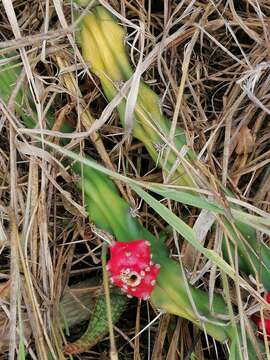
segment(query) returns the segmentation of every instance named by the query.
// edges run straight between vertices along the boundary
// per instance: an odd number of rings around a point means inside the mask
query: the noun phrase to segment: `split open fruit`
[[[153,264],[151,257],[151,248],[150,243],[146,240],[135,240],[128,242],[114,242],[110,247],[110,259],[107,264],[107,268],[111,275],[111,282],[122,289],[128,296],[134,296],[144,300],[149,298],[154,287],[160,270],[160,264]]]

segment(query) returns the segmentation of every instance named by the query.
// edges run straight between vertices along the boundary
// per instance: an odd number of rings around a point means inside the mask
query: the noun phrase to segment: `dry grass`
[[[0,324],[6,337],[0,337],[0,346],[13,359],[18,351],[24,356],[17,340],[23,328],[27,329],[21,339],[26,345],[31,338],[27,357],[33,359],[47,359],[49,351],[54,359],[65,358],[61,351],[65,336],[56,325],[58,305],[66,286],[88,278],[95,279],[98,284],[102,283],[100,239],[90,230],[83,205],[85,201],[74,185],[74,179],[60,164],[54,152],[49,159],[44,147],[39,149],[27,133],[20,130],[25,126],[15,110],[14,100],[20,85],[31,90],[34,103],[26,104],[29,115],[35,108],[41,136],[59,144],[58,132],[64,121],[76,128],[68,148],[80,147],[111,170],[145,181],[162,182],[163,176],[139,142],[126,137],[113,106],[109,109],[98,82],[85,67],[76,44],[76,6],[73,1],[47,0],[19,1],[3,0],[0,6],[1,55],[6,55],[15,50],[23,69],[7,105],[0,100],[0,286]],[[135,67],[139,64],[144,70],[143,77],[160,96],[163,110],[172,121],[172,135],[176,124],[184,128],[191,147],[195,149],[204,165],[207,191],[216,191],[215,178],[234,191],[241,200],[269,213],[270,207],[270,145],[270,103],[269,90],[270,8],[269,1],[213,1],[113,1],[107,2],[125,19],[129,34],[127,46]],[[162,350],[165,359],[188,359],[192,351],[196,359],[227,358],[223,348],[209,339],[210,354],[203,334],[183,320],[164,315],[139,337],[127,342],[156,316],[146,304],[133,303],[117,325],[115,335],[120,359],[159,359]],[[193,251],[187,244],[177,237],[183,262],[206,292],[221,291],[216,271],[203,271],[207,259]],[[122,195],[139,214],[141,222],[156,234],[166,226],[126,185],[119,182],[118,187]],[[202,232],[209,219],[209,214],[199,216],[198,210],[167,202],[170,207],[191,226]],[[246,293],[235,284],[229,283],[232,304],[242,304],[241,315],[247,314],[251,306]],[[80,359],[105,359],[109,357],[109,342],[107,338],[85,354]],[[144,27],[144,58],[140,59],[138,38],[130,26],[131,21]],[[206,239],[207,247],[218,250],[223,229],[219,229],[214,233],[209,232]],[[45,114],[48,110],[54,114],[55,123],[49,138],[46,132]],[[80,335],[84,329],[82,324],[73,329],[73,337]],[[167,242],[173,254],[177,252],[172,236]],[[88,131],[95,119],[100,119],[95,132]],[[267,243],[269,238],[260,233],[259,237]],[[8,358],[7,354],[3,352],[0,359]]]

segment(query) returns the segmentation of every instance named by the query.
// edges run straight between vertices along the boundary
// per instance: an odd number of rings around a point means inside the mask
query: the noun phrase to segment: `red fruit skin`
[[[150,243],[146,240],[135,240],[131,242],[114,242],[110,248],[110,255],[111,257],[107,264],[107,267],[111,274],[111,279],[112,283],[119,287],[129,296],[134,296],[145,300],[149,298],[153,290],[158,275],[161,267],[157,264],[153,264],[151,260],[151,251]]]
[[[258,328],[259,336],[262,337],[263,337],[263,323],[262,319],[256,316],[255,315],[252,319],[256,324]],[[270,320],[268,319],[264,319],[266,335],[267,335],[267,340],[270,341]]]
[[[264,294],[264,298],[267,302],[268,303],[270,304],[270,292],[268,292]]]
[[[258,333],[261,338],[263,338],[263,321],[259,316],[255,315],[252,318],[252,319],[256,324],[258,328]],[[267,337],[268,341],[270,341],[270,319],[268,318],[269,316],[269,310],[265,311],[264,323],[265,325],[265,330]],[[264,294],[264,298],[270,305],[270,292]]]
[[[123,270],[123,266],[133,266],[137,265],[137,269],[143,270],[147,266],[148,266],[151,260],[151,256],[149,242],[145,240],[137,240],[130,242],[115,242],[110,246],[110,251],[111,258],[107,265],[116,272]]]

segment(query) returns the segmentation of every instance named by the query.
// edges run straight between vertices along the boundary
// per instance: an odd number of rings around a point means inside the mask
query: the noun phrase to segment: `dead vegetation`
[[[0,71],[14,59],[18,59],[16,85],[12,84],[12,90],[8,100],[1,94],[0,105],[0,338],[1,358],[63,359],[62,350],[67,338],[72,341],[83,333],[88,319],[87,311],[68,335],[59,326],[59,304],[66,289],[86,280],[90,300],[102,288],[101,241],[89,226],[83,196],[76,186],[77,179],[60,163],[65,158],[55,152],[48,153],[46,146],[39,147],[34,132],[30,134],[16,105],[16,94],[23,89],[25,113],[30,117],[37,119],[39,136],[57,144],[63,144],[59,132],[64,123],[74,128],[68,144],[63,143],[68,150],[79,147],[109,169],[139,180],[160,183],[164,180],[162,172],[151,159],[141,142],[126,136],[114,106],[109,108],[97,78],[88,71],[80,55],[78,16],[87,11],[72,1],[48,0],[19,1],[3,0],[0,6]],[[135,69],[139,61],[141,43],[129,24],[130,20],[145,29],[144,38],[143,78],[161,98],[161,106],[168,118],[185,130],[189,146],[195,150],[205,170],[204,190],[215,191],[223,202],[216,179],[235,193],[238,199],[265,212],[269,212],[270,188],[270,123],[269,119],[270,109],[269,87],[270,83],[270,5],[268,1],[194,1],[112,1],[99,1],[109,5],[121,15],[128,32],[127,49]],[[163,359],[228,359],[227,347],[218,345],[185,320],[164,314],[139,336],[133,339],[156,315],[148,303],[139,304],[134,298],[114,328],[119,359],[159,359],[163,350]],[[173,255],[180,251],[183,261],[194,284],[204,288],[211,295],[213,290],[219,293],[224,291],[216,269],[204,271],[207,259],[193,250],[181,237],[171,232],[167,240]],[[164,230],[167,224],[160,218],[124,183],[117,182],[118,189],[144,225],[155,235]],[[204,231],[210,230],[211,216],[207,213],[204,218],[197,209],[165,200],[168,206],[204,238]],[[257,302],[230,282],[228,291],[234,306],[242,302],[241,317],[249,316],[258,309]],[[109,341],[106,337],[79,358],[84,359],[109,359]],[[220,252],[221,227],[208,232],[205,242],[206,247]],[[74,307],[85,308],[85,291],[76,291]],[[261,290],[255,279],[246,279],[260,295]],[[268,244],[268,236],[258,230],[258,238]],[[48,119],[53,119],[53,126],[47,134]],[[94,122],[96,131],[88,131]],[[176,235],[179,250],[175,245]]]

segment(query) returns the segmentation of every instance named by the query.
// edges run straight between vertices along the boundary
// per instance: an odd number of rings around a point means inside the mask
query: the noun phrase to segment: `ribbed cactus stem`
[[[81,181],[86,195],[87,210],[91,219],[96,225],[96,226],[113,234],[117,240],[125,242],[140,239],[146,239],[151,245],[152,262],[160,265],[160,272],[157,278],[153,292],[151,294],[151,301],[156,308],[161,309],[173,314],[184,317],[208,332],[212,336],[219,341],[224,342],[232,333],[231,324],[218,319],[215,314],[228,314],[227,307],[221,296],[215,295],[212,309],[209,308],[209,303],[208,294],[187,284],[180,266],[173,260],[169,258],[165,244],[160,241],[141,225],[136,218],[131,216],[129,204],[118,195],[117,190],[111,181],[99,173],[92,169],[84,167],[84,177]],[[198,313],[194,312],[189,294],[193,300]],[[79,172],[80,166],[74,169]],[[112,203],[115,211],[111,210]]]
[[[193,164],[196,157],[193,151],[187,147],[185,136],[181,129],[177,129],[172,143],[168,145],[167,139],[170,139],[170,130],[171,122],[162,114],[159,97],[141,80],[136,105],[134,111],[134,119],[132,133],[138,139],[143,142],[151,157],[163,170],[165,177],[170,173],[170,183],[184,186],[197,187],[187,168]],[[102,6],[96,6],[91,14],[84,17],[81,30],[81,46],[84,59],[89,64],[91,71],[99,77],[106,96],[109,102],[121,91],[121,84],[132,78],[133,72],[126,53],[124,44],[125,32],[116,19]],[[243,225],[240,221],[232,225],[224,218],[224,223],[230,236],[230,253],[235,254],[235,243],[239,254],[241,269],[259,279],[264,285],[266,290],[270,290],[270,249],[264,244],[260,244],[256,238],[256,232],[251,226]],[[117,107],[123,127],[125,124],[126,96]],[[227,254],[226,242],[224,240],[223,245],[224,254]],[[222,189],[226,194],[233,195],[226,189]],[[185,162],[180,158],[184,156]],[[183,150],[184,154],[180,155]]]
[[[83,57],[89,65],[91,69],[99,78],[106,96],[110,102],[121,90],[122,83],[130,79],[133,74],[128,58],[125,51],[124,42],[125,33],[108,11],[98,5],[93,11],[93,13],[84,17],[81,32],[81,41]],[[133,135],[143,142],[154,161],[167,173],[171,170],[176,161],[180,151],[186,143],[185,137],[182,131],[178,130],[174,139],[173,147],[176,150],[168,149],[165,139],[169,137],[170,127],[170,121],[162,114],[159,97],[141,80],[136,105],[134,111]],[[194,185],[192,178],[188,176],[182,163],[179,160],[179,165],[175,170],[174,179],[177,179],[178,184],[190,186]],[[126,97],[118,106],[119,115],[123,126],[125,126],[125,115]],[[186,156],[190,161],[195,158],[192,151],[188,150]],[[165,158],[165,156],[168,150],[168,154]]]

